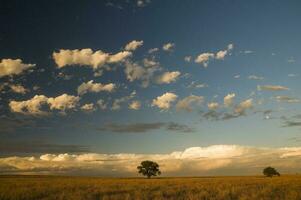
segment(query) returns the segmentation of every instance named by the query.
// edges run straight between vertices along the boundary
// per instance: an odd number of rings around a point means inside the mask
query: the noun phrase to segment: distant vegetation
[[[151,178],[152,176],[156,176],[161,174],[161,171],[159,169],[159,165],[155,162],[147,160],[146,161],[142,161],[140,165],[140,166],[137,167],[138,171],[138,173],[139,173],[147,177],[147,178]]]
[[[262,176],[230,177],[214,177],[192,178],[154,178],[150,179],[136,178],[98,178],[76,177],[33,176],[0,176],[0,200],[84,200],[106,200],[110,199],[115,200],[146,200],[151,199],[188,200],[301,200],[301,176],[288,176],[282,175],[281,177],[273,178],[266,178]]]
[[[280,176],[280,174],[276,169],[271,167],[268,167],[263,170],[263,174],[268,177],[279,176]]]

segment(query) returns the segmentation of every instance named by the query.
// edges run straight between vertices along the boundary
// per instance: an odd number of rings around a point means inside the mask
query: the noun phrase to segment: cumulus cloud
[[[77,91],[79,95],[82,95],[88,92],[92,92],[97,93],[103,91],[109,92],[113,92],[116,87],[116,85],[112,83],[105,84],[99,83],[94,83],[93,79],[92,81],[91,79],[89,82],[83,83],[78,87]]]
[[[224,59],[228,52],[227,50],[221,50],[217,52],[216,55],[216,59],[220,60]]]
[[[112,110],[120,110],[121,108],[121,104],[132,99],[136,96],[136,91],[133,91],[130,95],[115,99],[113,102],[111,109]]]
[[[162,49],[165,51],[169,51],[169,52],[174,50],[175,46],[175,44],[173,43],[167,43],[163,45]]]
[[[13,75],[18,75],[22,73],[26,70],[35,66],[37,65],[33,64],[24,64],[22,60],[20,59],[2,59],[0,63],[0,77],[8,76]]]
[[[178,71],[175,71],[171,72],[166,72],[160,75],[156,78],[156,83],[161,84],[168,84],[172,82],[175,82],[180,75],[181,73]]]
[[[125,46],[125,50],[128,51],[133,51],[137,49],[138,48],[143,45],[143,41],[142,40],[140,41],[134,40],[132,41]]]
[[[258,85],[257,88],[257,90],[262,91],[262,90],[271,91],[276,91],[289,90],[289,88],[283,86],[277,85]]]
[[[55,97],[51,97],[47,99],[47,103],[50,105],[50,109],[53,110],[58,110],[63,111],[72,109],[76,107],[78,103],[80,98],[76,96],[66,94],[62,94],[62,95]]]
[[[219,103],[215,102],[209,102],[207,105],[210,110],[215,110],[219,108]]]
[[[203,53],[199,55],[198,55],[195,60],[195,63],[201,64],[205,67],[208,67],[209,60],[212,58],[214,58],[214,54],[212,53]]]
[[[24,87],[25,86],[12,84],[10,85],[9,86],[13,92],[21,94],[26,94],[29,90]]]
[[[90,104],[85,104],[81,106],[81,110],[85,112],[92,112],[96,110],[96,109],[93,103],[88,103]]]
[[[160,96],[159,96],[155,99],[153,99],[152,104],[152,106],[156,106],[162,110],[168,110],[171,106],[172,102],[173,102],[177,99],[177,95],[173,93],[169,92],[168,92],[164,94]]]
[[[28,100],[22,101],[13,101],[15,100],[10,101],[9,106],[12,112],[20,113],[28,115],[43,115],[47,114],[47,111],[43,111],[42,109],[43,107],[48,105],[51,110],[59,110],[63,112],[67,110],[75,108],[78,103],[79,99],[79,97],[74,96],[66,94],[62,94],[62,95],[55,97],[51,97],[49,98],[43,95],[36,95],[32,98]]]
[[[195,63],[201,64],[205,67],[208,67],[209,61],[212,59],[223,60],[230,52],[234,47],[234,45],[233,44],[229,44],[225,50],[221,50],[215,53],[208,52],[199,54],[195,59]]]
[[[192,58],[191,56],[185,56],[184,59],[186,62],[191,62]]]
[[[107,105],[103,99],[99,99],[97,102],[97,106],[98,105],[100,109],[105,110],[107,107]]]
[[[143,61],[143,66],[135,62],[133,62],[127,61],[125,64],[125,72],[127,79],[131,82],[135,81],[136,80],[141,80],[142,82],[142,87],[147,87],[149,84],[155,72],[159,70],[159,64],[153,60],[145,59]]]
[[[20,113],[24,114],[35,115],[42,115],[47,113],[41,110],[42,106],[46,104],[48,99],[46,96],[42,95],[35,95],[34,97],[28,100],[22,101],[13,101],[15,100],[10,101],[9,106],[12,112]]]
[[[38,174],[48,172],[54,174],[78,174],[78,172],[87,175],[93,175],[102,174],[122,176],[137,176],[136,167],[142,160],[154,160],[159,163],[165,176],[185,176],[216,175],[248,175],[261,173],[263,168],[267,166],[272,166],[278,169],[282,173],[294,173],[300,170],[299,164],[301,160],[301,147],[286,147],[278,148],[256,147],[233,145],[213,145],[205,147],[190,147],[180,151],[176,151],[164,154],[130,154],[126,153],[112,154],[90,153],[84,153],[72,154],[68,153],[56,154],[43,154],[39,156],[15,157],[4,157],[0,158],[0,169],[4,170],[8,173],[29,172]]]
[[[152,48],[148,50],[148,52],[149,54],[159,51],[159,48]]]
[[[177,111],[185,110],[186,111],[190,112],[192,111],[192,107],[195,103],[195,105],[199,105],[203,103],[204,101],[204,97],[202,96],[201,96],[192,95],[188,96],[182,99],[177,102],[176,107]]]
[[[234,112],[237,114],[241,115],[245,114],[246,110],[252,108],[253,106],[253,99],[248,99],[244,101],[243,101],[235,107]]]
[[[226,55],[228,55],[230,51],[234,48],[234,45],[232,44],[230,44],[228,45],[226,50],[221,50],[217,52],[215,58],[219,60],[223,60],[224,59]]]
[[[82,49],[68,50],[62,49],[58,51],[60,52],[54,52],[53,54],[53,58],[58,67],[59,68],[60,68],[72,65],[89,66],[93,68],[95,70],[100,68],[106,64],[122,62],[123,61],[128,57],[132,55],[132,53],[128,51],[124,51],[113,54],[106,53],[100,50],[93,52],[93,50],[88,48],[86,49]]]
[[[139,110],[141,107],[141,102],[136,100],[137,101],[132,101],[129,105],[129,109],[135,110]]]
[[[235,99],[235,94],[233,93],[229,93],[231,94],[227,94],[224,98],[224,105],[227,107],[229,107],[233,105],[234,97]]]

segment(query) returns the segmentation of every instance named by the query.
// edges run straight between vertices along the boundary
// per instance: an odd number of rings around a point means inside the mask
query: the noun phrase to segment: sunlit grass
[[[111,199],[201,199],[205,200],[209,199],[228,200],[262,200],[266,199],[271,200],[294,200],[301,199],[301,176],[297,175],[293,176],[285,176],[269,178],[259,176],[241,177],[222,177],[168,178],[147,179],[139,178],[99,178],[77,177],[38,176],[0,176],[0,200],[29,200],[40,199],[47,200],[51,199],[82,200]]]

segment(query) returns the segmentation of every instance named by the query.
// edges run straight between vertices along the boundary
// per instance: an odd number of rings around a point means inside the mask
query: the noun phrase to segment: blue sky
[[[263,148],[300,147],[301,72],[300,63],[301,42],[300,11],[301,2],[297,1],[183,1],[128,0],[130,1],[80,1],[76,2],[58,1],[1,1],[0,20],[2,26],[0,33],[0,137],[1,157],[16,156],[39,156],[46,153],[57,154],[105,153],[110,154],[122,153],[143,154],[166,154],[195,147],[211,147],[217,145],[236,145],[244,147]]]

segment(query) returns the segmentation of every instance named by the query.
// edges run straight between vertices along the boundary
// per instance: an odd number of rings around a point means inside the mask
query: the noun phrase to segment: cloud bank
[[[106,64],[117,63],[121,62],[126,58],[132,55],[132,53],[128,51],[122,51],[115,54],[112,54],[106,53],[100,50],[93,52],[93,50],[89,48],[85,49],[81,49],[69,50],[62,49],[58,51],[60,52],[53,52],[52,56],[58,68],[60,68],[72,65],[89,66],[93,68],[95,70],[105,65]]]
[[[213,175],[238,175],[261,174],[263,168],[267,166],[272,166],[278,169],[282,173],[294,173],[301,169],[300,165],[301,157],[301,147],[270,148],[241,146],[237,145],[213,145],[205,147],[191,147],[181,151],[176,151],[165,154],[144,154],[122,153],[114,154],[86,153],[72,154],[68,153],[56,154],[49,154],[45,153],[38,156],[17,157],[19,156],[0,158],[0,171],[3,173],[18,173],[49,174],[92,175],[125,176],[137,176],[136,167],[142,160],[153,160],[159,163],[164,176],[182,176]]]

